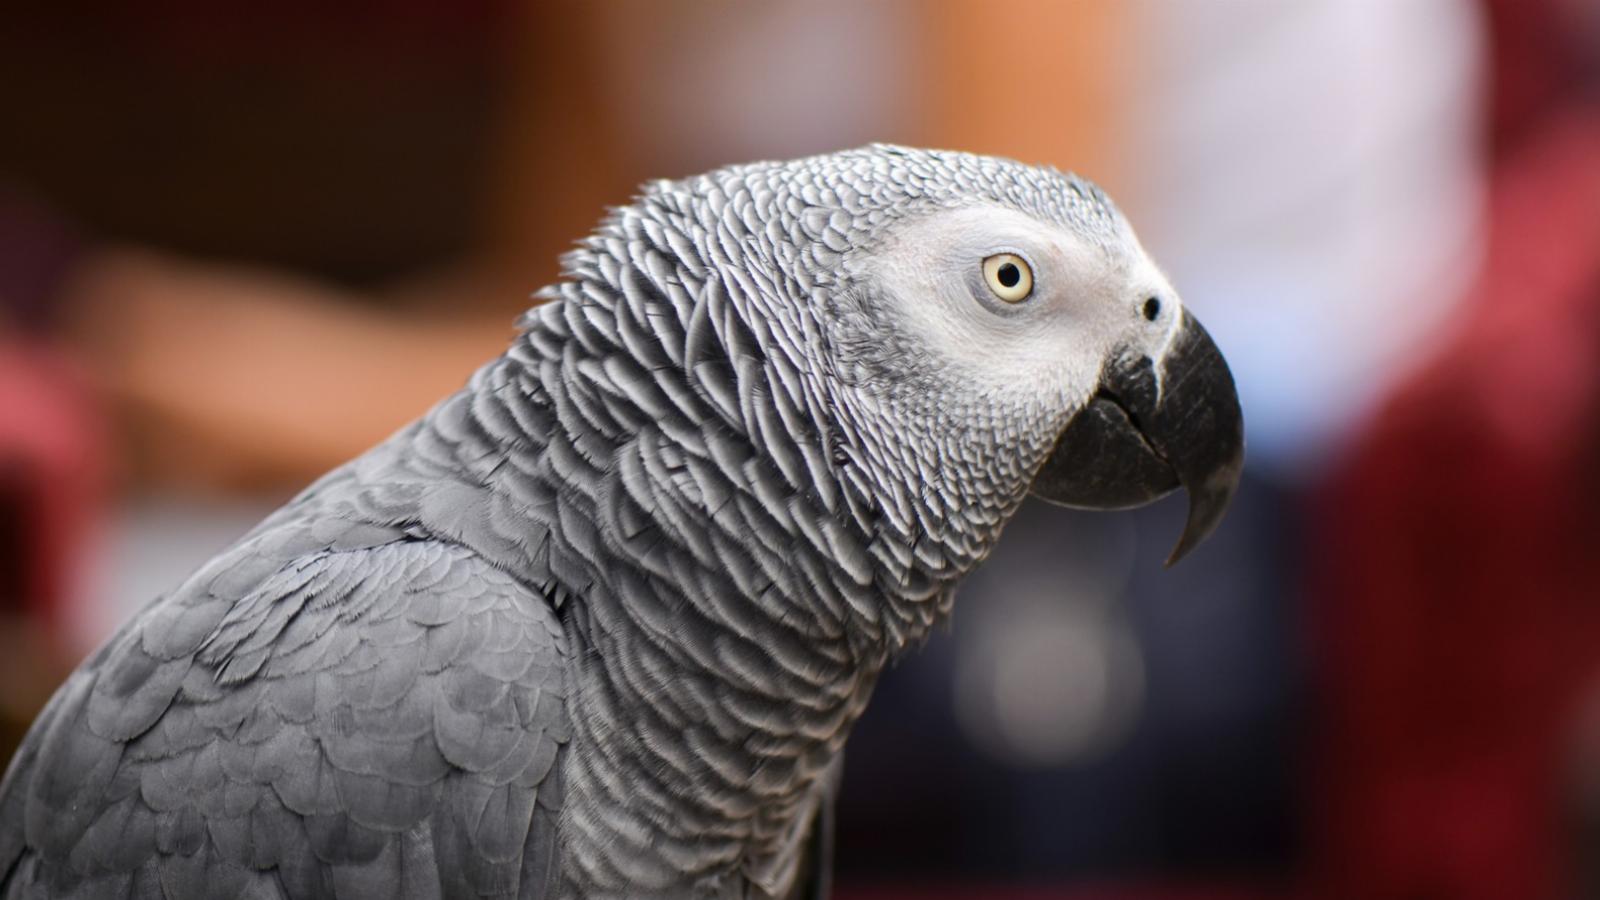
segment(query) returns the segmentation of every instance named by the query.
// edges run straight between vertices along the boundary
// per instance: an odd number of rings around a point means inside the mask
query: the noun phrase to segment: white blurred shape
[[[1115,747],[1137,721],[1144,690],[1143,662],[1136,643],[1127,628],[1097,604],[1086,604],[1052,596],[1017,596],[984,600],[1002,607],[979,626],[984,631],[976,641],[959,643],[955,675],[956,717],[971,742],[991,755],[1014,766],[1047,767],[1087,761]]]
[[[1145,0],[1136,33],[1138,83],[1130,117],[1132,149],[1130,214],[1151,249],[1222,346],[1239,382],[1254,456],[1293,468],[1316,463],[1401,372],[1426,360],[1474,268],[1480,187],[1477,119],[1483,38],[1475,6],[1467,0]]]
[[[767,158],[783,158],[833,150],[894,136],[913,120],[916,107],[906,102],[913,86],[907,83],[907,28],[914,24],[918,9],[904,0],[773,0],[754,4],[738,0],[681,0],[676,4],[670,32],[626,50],[651,56],[640,69],[658,76],[633,86],[622,99],[630,105],[622,114],[643,124],[635,133],[651,135],[658,145],[647,148],[662,164],[689,174],[715,165]]]
[[[84,602],[74,605],[68,625],[68,639],[82,652],[97,646],[133,614],[178,585],[207,561],[256,525],[280,504],[283,498],[187,498],[164,496],[128,500],[113,510],[98,539]]]

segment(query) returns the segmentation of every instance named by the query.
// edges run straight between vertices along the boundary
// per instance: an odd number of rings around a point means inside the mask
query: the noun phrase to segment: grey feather
[[[546,773],[567,734],[559,720],[519,731],[518,701],[535,708],[545,690],[559,697],[564,640],[546,601],[461,547],[418,540],[372,545],[367,527],[358,547],[285,562],[259,586],[250,586],[203,642],[185,640],[191,655],[162,662],[147,655],[136,628],[124,633],[98,667],[84,670],[58,699],[9,776],[4,801],[9,810],[25,797],[24,847],[16,848],[14,818],[5,826],[15,879],[24,870],[48,896],[83,888],[84,879],[121,873],[124,881],[97,881],[94,890],[112,892],[154,886],[174,896],[264,892],[262,896],[322,896],[359,889],[380,896],[436,896],[442,877],[424,865],[433,855],[419,843],[446,799],[502,789],[539,758]],[[369,664],[350,666],[367,615],[384,607],[366,593],[402,598],[427,614],[395,616],[417,634],[411,641],[388,638]],[[476,645],[491,626],[497,628],[489,675],[470,665],[425,667],[429,632],[452,631],[452,657]],[[461,865],[521,863],[520,850],[494,843],[492,860],[473,840],[482,822],[463,818],[458,826]],[[528,830],[539,780],[516,785],[528,808],[499,803],[498,834]],[[181,630],[187,592],[215,590],[217,580],[190,580],[151,617]],[[474,787],[479,775],[518,751],[522,757],[500,783]],[[198,691],[184,689],[191,664],[211,674]],[[434,596],[441,587],[467,598],[453,610]],[[440,748],[462,748],[463,767],[453,767]],[[242,656],[251,659],[247,671],[229,666]],[[142,702],[117,705],[102,700],[131,698]],[[207,615],[206,602],[186,606]]]

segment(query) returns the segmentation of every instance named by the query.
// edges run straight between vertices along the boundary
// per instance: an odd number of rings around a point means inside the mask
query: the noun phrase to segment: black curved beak
[[[1186,526],[1167,562],[1170,567],[1206,538],[1220,522],[1237,487],[1243,463],[1243,420],[1232,375],[1220,352],[1199,322],[1185,312],[1180,332],[1159,364],[1144,356],[1110,362],[1102,373],[1100,387],[1088,406],[1070,422],[1032,484],[1032,493],[1057,504],[1088,509],[1123,509],[1151,502],[1182,486],[1189,492],[1190,505]]]

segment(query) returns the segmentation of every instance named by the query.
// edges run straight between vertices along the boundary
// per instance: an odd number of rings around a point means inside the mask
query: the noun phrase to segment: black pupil
[[[1153,322],[1160,314],[1161,306],[1160,302],[1156,297],[1151,297],[1146,300],[1143,305],[1143,314],[1146,319]]]
[[[1014,287],[1021,281],[1021,275],[1020,271],[1016,265],[1012,263],[1004,263],[998,268],[997,275],[997,279],[1003,286],[1009,288]]]

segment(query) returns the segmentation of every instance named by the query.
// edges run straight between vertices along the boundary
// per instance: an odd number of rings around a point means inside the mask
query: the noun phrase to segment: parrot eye
[[[1008,303],[1019,303],[1030,295],[1033,285],[1033,275],[1027,262],[1020,256],[1010,253],[999,253],[986,258],[982,265],[985,281],[992,292],[1000,299]]]

